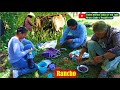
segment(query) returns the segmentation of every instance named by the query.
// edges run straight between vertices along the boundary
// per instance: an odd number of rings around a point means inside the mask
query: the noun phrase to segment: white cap
[[[27,15],[29,15],[35,17],[35,14],[31,12]]]

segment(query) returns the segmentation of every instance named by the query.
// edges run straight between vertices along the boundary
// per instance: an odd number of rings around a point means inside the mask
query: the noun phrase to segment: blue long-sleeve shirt
[[[8,58],[10,62],[10,63],[14,63],[18,61],[26,55],[29,51],[27,50],[24,51],[24,49],[23,51],[24,47],[23,42],[24,44],[28,44],[28,43],[33,45],[32,42],[26,39],[22,39],[21,41],[21,43],[15,35],[14,37],[12,37],[8,43]]]
[[[72,42],[80,43],[81,46],[84,42],[85,39],[86,41],[87,37],[87,31],[86,26],[80,23],[77,23],[77,28],[74,30],[73,30],[68,27],[66,29],[63,34],[62,38],[60,40],[60,44],[63,44],[65,41],[69,33],[71,33],[74,38]]]

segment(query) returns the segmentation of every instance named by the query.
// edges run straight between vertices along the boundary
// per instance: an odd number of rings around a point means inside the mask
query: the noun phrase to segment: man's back
[[[71,34],[72,32],[73,36],[78,37],[82,34],[85,34],[83,35],[87,36],[87,32],[86,27],[84,24],[78,23],[77,28],[75,30],[71,30],[69,27]]]

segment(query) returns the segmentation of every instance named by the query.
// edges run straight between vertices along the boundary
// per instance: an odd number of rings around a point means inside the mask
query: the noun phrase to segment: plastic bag
[[[57,40],[52,40],[54,41],[50,41],[43,43],[45,44],[42,43],[39,45],[38,46],[39,49],[51,48],[55,48],[57,44]]]
[[[55,58],[61,55],[61,54],[60,50],[55,49],[53,48],[49,48],[49,49],[43,52],[42,55],[43,56],[46,58]]]
[[[71,60],[76,60],[76,56],[77,58],[80,54],[81,50],[76,50],[74,51],[73,51],[69,53],[69,57],[73,59]],[[89,58],[89,53],[87,53],[85,52],[82,57],[83,58]]]

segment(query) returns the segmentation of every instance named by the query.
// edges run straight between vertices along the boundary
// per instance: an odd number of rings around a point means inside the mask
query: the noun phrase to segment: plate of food
[[[77,70],[80,72],[84,73],[88,72],[89,68],[85,65],[79,65],[78,67],[77,65]]]

